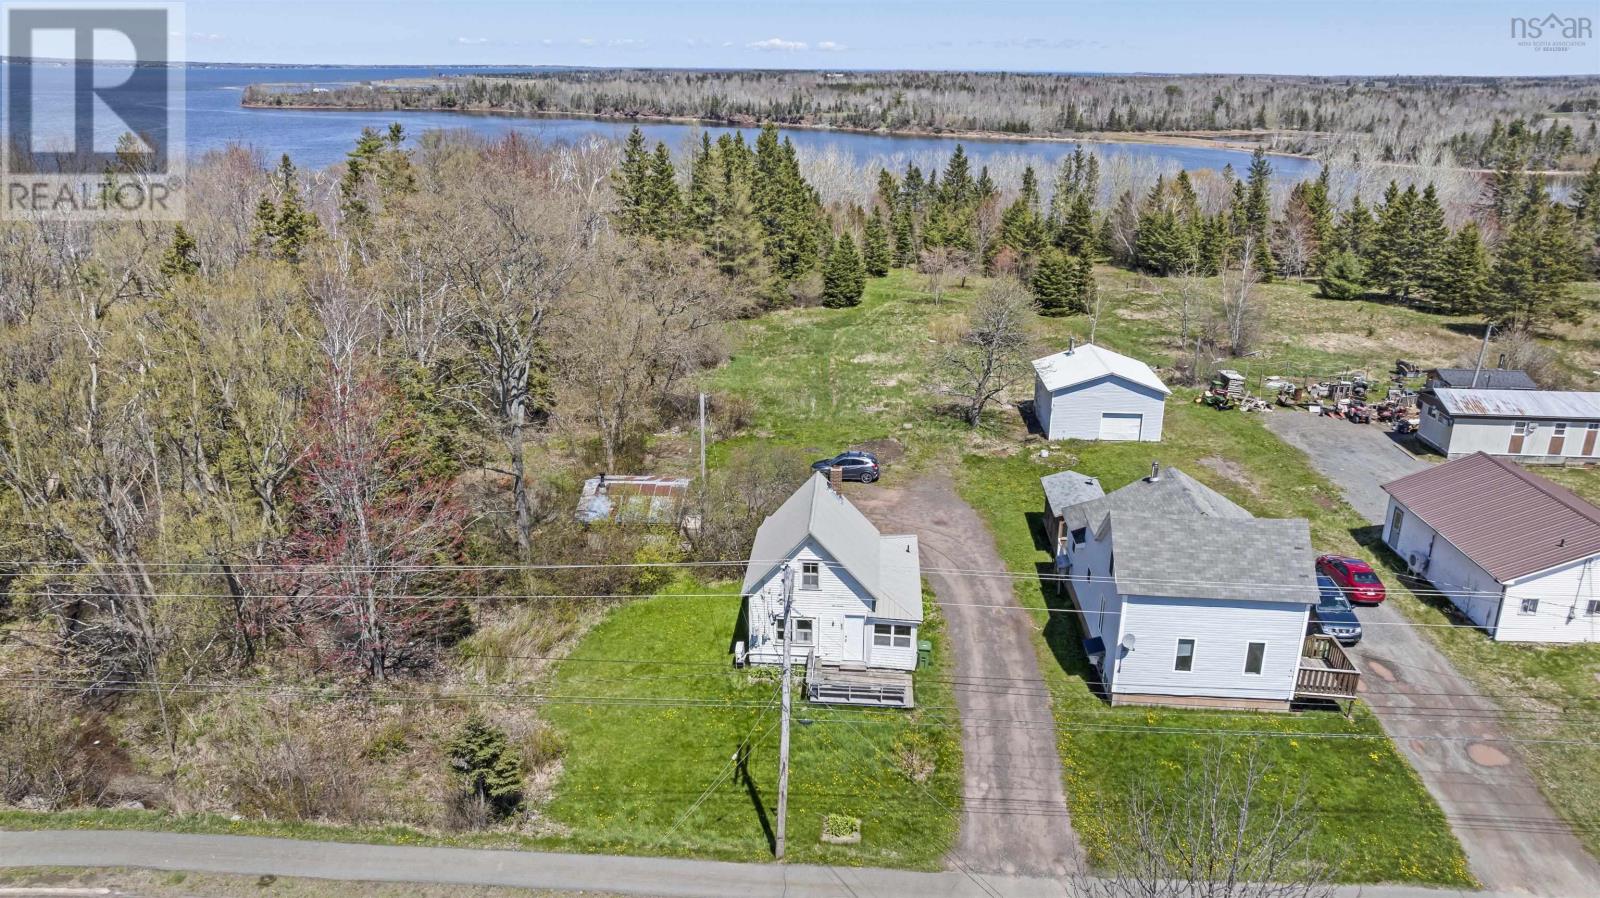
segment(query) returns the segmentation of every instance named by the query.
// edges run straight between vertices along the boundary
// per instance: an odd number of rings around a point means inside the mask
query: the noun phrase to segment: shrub
[[[1318,284],[1323,297],[1342,300],[1358,299],[1365,291],[1365,273],[1363,264],[1357,255],[1347,252],[1339,252],[1330,256],[1324,265],[1323,274]]]
[[[511,747],[504,731],[489,724],[480,716],[474,715],[463,726],[445,747],[453,767],[463,779],[467,794],[482,804],[496,817],[504,817],[515,811],[521,804],[523,795],[523,762],[519,753]]]

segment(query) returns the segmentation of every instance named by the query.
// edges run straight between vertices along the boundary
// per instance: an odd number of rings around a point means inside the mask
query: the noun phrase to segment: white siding
[[[1569,643],[1600,641],[1600,616],[1587,615],[1588,601],[1599,598],[1600,556],[1582,560],[1504,586],[1448,541],[1391,497],[1384,524],[1383,541],[1409,564],[1415,563],[1434,588],[1451,600],[1473,623],[1488,630],[1496,641]],[[1522,613],[1522,601],[1526,598],[1538,599],[1539,605],[1534,614]],[[1397,538],[1394,532],[1394,514],[1397,507],[1404,513]]]
[[[1090,531],[1083,546],[1072,546],[1069,538],[1068,558],[1071,565],[1070,586],[1077,601],[1082,618],[1086,638],[1101,637],[1106,643],[1108,651],[1113,647],[1121,599],[1109,577],[1111,545],[1109,539],[1101,541]]]
[[[1155,389],[1109,376],[1062,389],[1048,397],[1049,412],[1038,416],[1048,439],[1076,439],[1095,440],[1099,437],[1102,414],[1106,412],[1140,414],[1144,417],[1140,439],[1145,442],[1161,440],[1165,395]],[[1042,382],[1036,380],[1035,409],[1044,407]]]
[[[1439,418],[1433,419],[1424,411],[1419,434],[1438,450],[1453,459],[1481,451],[1487,454],[1533,461],[1551,458],[1574,459],[1592,458],[1600,461],[1600,439],[1597,439],[1596,454],[1585,456],[1584,452],[1586,421],[1567,421],[1566,436],[1559,452],[1552,454],[1550,449],[1556,421],[1546,419],[1456,418],[1452,420],[1441,413]],[[1521,452],[1513,456],[1509,451],[1513,428],[1517,420],[1529,420],[1535,425],[1533,431],[1525,437]]]
[[[1034,413],[1043,434],[1050,439],[1051,429],[1051,416],[1052,406],[1050,394],[1045,388],[1043,380],[1036,375],[1034,399]]]
[[[813,540],[807,540],[793,556],[795,574],[793,598],[795,618],[814,620],[814,648],[821,660],[837,663],[844,659],[845,615],[866,615],[863,658],[869,666],[908,670],[915,669],[918,629],[913,627],[911,647],[907,650],[872,646],[872,625],[881,619],[873,618],[874,603],[866,589]],[[747,597],[748,625],[746,661],[753,664],[782,664],[782,646],[777,640],[778,622],[783,606],[782,571],[780,566]],[[818,589],[802,589],[801,565],[806,561],[819,561]],[[795,663],[802,663],[805,657],[796,650]]]
[[[1293,697],[1309,615],[1309,605],[1238,600],[1182,599],[1130,596],[1125,599],[1121,627],[1122,640],[1134,639],[1132,651],[1109,650],[1117,659],[1112,688],[1115,693],[1289,701]],[[1267,643],[1260,675],[1243,673],[1249,642]],[[1178,639],[1195,639],[1193,670],[1174,670]]]
[[[1451,420],[1438,405],[1430,400],[1419,401],[1419,424],[1418,435],[1426,443],[1443,454],[1449,455],[1452,431]]]

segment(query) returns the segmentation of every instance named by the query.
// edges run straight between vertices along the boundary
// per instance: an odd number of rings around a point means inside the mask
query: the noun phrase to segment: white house
[[[1585,461],[1600,458],[1600,392],[1547,391],[1522,389],[1464,389],[1438,388],[1424,391],[1418,398],[1420,423],[1418,435],[1425,444],[1452,459],[1479,452],[1514,458],[1529,463],[1563,464],[1575,460]]]
[[[746,643],[739,660],[745,663],[780,665],[784,662],[785,571],[790,572],[794,631],[790,663],[806,665],[808,693],[814,700],[909,706],[912,702],[910,671],[916,669],[923,612],[918,541],[915,535],[885,536],[820,474],[815,474],[759,527],[744,580]]]
[[[1098,668],[1110,703],[1284,710],[1297,698],[1353,699],[1358,674],[1339,649],[1306,637],[1311,609],[1318,599],[1308,522],[1301,520],[1261,520],[1178,470],[1153,468],[1151,475],[1108,494],[1068,507],[1061,523],[1067,534],[1067,580],[1083,623],[1086,650]]]
[[[1083,345],[1032,362],[1037,374],[1033,409],[1046,438],[1135,441],[1160,441],[1165,399],[1171,392],[1146,363],[1094,345]]]
[[[1391,496],[1382,534],[1384,541],[1410,567],[1497,641],[1563,643],[1600,641],[1600,508],[1509,461],[1478,453],[1409,475],[1382,487]]]

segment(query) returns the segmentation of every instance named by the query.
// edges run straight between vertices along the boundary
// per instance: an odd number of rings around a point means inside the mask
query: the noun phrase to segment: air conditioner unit
[[[1412,553],[1408,555],[1407,561],[1410,571],[1415,574],[1426,574],[1430,559],[1429,557],[1420,553]]]

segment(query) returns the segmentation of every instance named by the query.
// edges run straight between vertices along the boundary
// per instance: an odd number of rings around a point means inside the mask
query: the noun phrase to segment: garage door
[[[1140,439],[1142,424],[1142,414],[1134,413],[1102,413],[1098,438],[1102,440],[1113,440],[1136,441]]]

